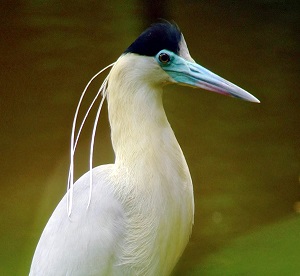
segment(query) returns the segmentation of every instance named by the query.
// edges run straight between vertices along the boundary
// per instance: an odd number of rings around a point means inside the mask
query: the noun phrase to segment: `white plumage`
[[[132,54],[127,54],[119,59],[111,71],[107,97],[112,136],[112,142],[116,158],[115,164],[101,166],[93,169],[93,194],[89,208],[86,208],[89,191],[89,172],[81,177],[74,185],[72,216],[68,219],[66,211],[66,195],[62,200],[51,217],[43,233],[35,253],[30,275],[168,275],[180,257],[188,241],[191,230],[194,210],[192,182],[184,156],[166,117],[162,103],[162,82],[171,81],[151,57],[142,57]]]
[[[192,182],[188,167],[181,149],[169,124],[162,103],[162,89],[165,84],[178,82],[192,86],[203,87],[221,93],[225,93],[251,100],[256,99],[243,90],[227,82],[206,70],[205,74],[209,75],[208,82],[203,76],[202,68],[194,62],[190,56],[185,42],[177,27],[169,23],[159,23],[145,32],[153,37],[157,28],[162,28],[167,35],[171,34],[171,43],[175,32],[178,52],[169,46],[159,48],[155,56],[139,53],[136,45],[130,46],[128,51],[117,60],[110,72],[106,91],[112,143],[115,154],[115,164],[98,166],[92,170],[92,196],[88,207],[90,187],[90,177],[88,172],[76,182],[72,191],[72,211],[69,218],[66,211],[67,195],[62,199],[49,220],[40,239],[33,258],[30,275],[56,276],[67,275],[169,275],[182,254],[190,235],[193,222],[194,206]],[[215,77],[215,83],[210,81]]]

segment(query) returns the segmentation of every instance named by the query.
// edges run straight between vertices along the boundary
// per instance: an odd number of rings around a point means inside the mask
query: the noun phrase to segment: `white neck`
[[[152,59],[148,57],[136,57],[132,55],[121,57],[111,71],[108,86],[108,105],[111,128],[112,142],[116,157],[115,164],[117,169],[125,172],[118,191],[122,190],[122,199],[128,208],[128,216],[131,221],[130,225],[134,225],[134,229],[129,229],[124,254],[122,258],[138,271],[145,269],[155,275],[161,275],[168,274],[180,256],[187,242],[190,233],[193,216],[193,196],[191,180],[187,165],[181,149],[169,124],[162,103],[162,83],[152,81],[149,71],[149,63]],[[152,69],[157,81],[157,74],[165,74],[153,60]],[[141,253],[135,244],[144,244],[149,247]],[[145,65],[146,79],[142,78],[143,65]],[[125,178],[130,180],[123,186]],[[130,64],[130,70],[126,67]],[[146,236],[147,231],[151,231]]]
[[[173,133],[168,122],[162,103],[162,87],[158,84],[150,85],[149,82],[139,78],[135,78],[136,74],[140,73],[140,69],[135,72],[133,63],[130,69],[130,75],[128,71],[124,75],[121,70],[126,71],[123,67],[126,65],[127,59],[121,56],[111,73],[108,89],[108,98],[109,118],[111,126],[111,130],[112,142],[116,158],[116,164],[122,163],[133,162],[137,157],[145,154],[149,148],[160,148],[161,139],[167,132]],[[130,62],[133,62],[131,57]]]

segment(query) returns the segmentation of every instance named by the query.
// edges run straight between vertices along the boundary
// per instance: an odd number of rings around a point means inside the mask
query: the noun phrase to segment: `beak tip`
[[[260,103],[260,99],[259,101],[256,97],[253,96],[253,99],[250,100],[251,102],[259,104]]]
[[[248,92],[244,90],[239,88],[238,92],[240,93],[237,93],[231,95],[234,97],[235,97],[251,102],[256,103],[260,103],[260,100],[259,100],[254,96]]]

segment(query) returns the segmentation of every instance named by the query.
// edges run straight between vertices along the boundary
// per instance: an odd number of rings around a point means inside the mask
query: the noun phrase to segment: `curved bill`
[[[243,89],[219,76],[210,71],[198,64],[193,62],[188,61],[173,53],[168,51],[164,50],[164,54],[166,51],[170,56],[170,61],[168,64],[164,64],[160,63],[162,69],[172,77],[177,83],[194,87],[201,88],[212,91],[217,93],[242,99],[247,101],[259,103],[260,101],[255,97]]]

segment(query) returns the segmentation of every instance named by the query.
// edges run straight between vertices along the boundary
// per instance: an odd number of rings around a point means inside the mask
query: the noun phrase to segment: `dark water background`
[[[140,33],[147,26],[158,18],[172,19],[177,22],[184,34],[192,56],[197,62],[249,91],[261,100],[261,104],[253,104],[203,91],[174,86],[167,87],[164,97],[165,109],[188,162],[194,183],[196,210],[195,223],[191,240],[175,272],[176,275],[184,275],[196,267],[200,267],[205,259],[216,254],[237,238],[258,232],[262,228],[291,218],[299,220],[300,187],[299,183],[300,163],[300,87],[299,82],[300,56],[299,45],[300,1],[273,1],[269,0],[235,1],[40,1],[12,1],[1,1],[0,18],[1,43],[0,70],[0,171],[0,275],[27,275],[33,253],[42,230],[51,213],[64,193],[66,188],[71,123],[77,102],[86,83],[97,71],[114,61]],[[95,165],[113,162],[113,153],[111,149],[106,110],[104,108],[98,129],[95,159]],[[90,119],[80,142],[76,165],[78,176],[88,169],[88,150],[92,121]],[[99,78],[92,87],[84,106],[88,106],[89,100],[102,82]]]

